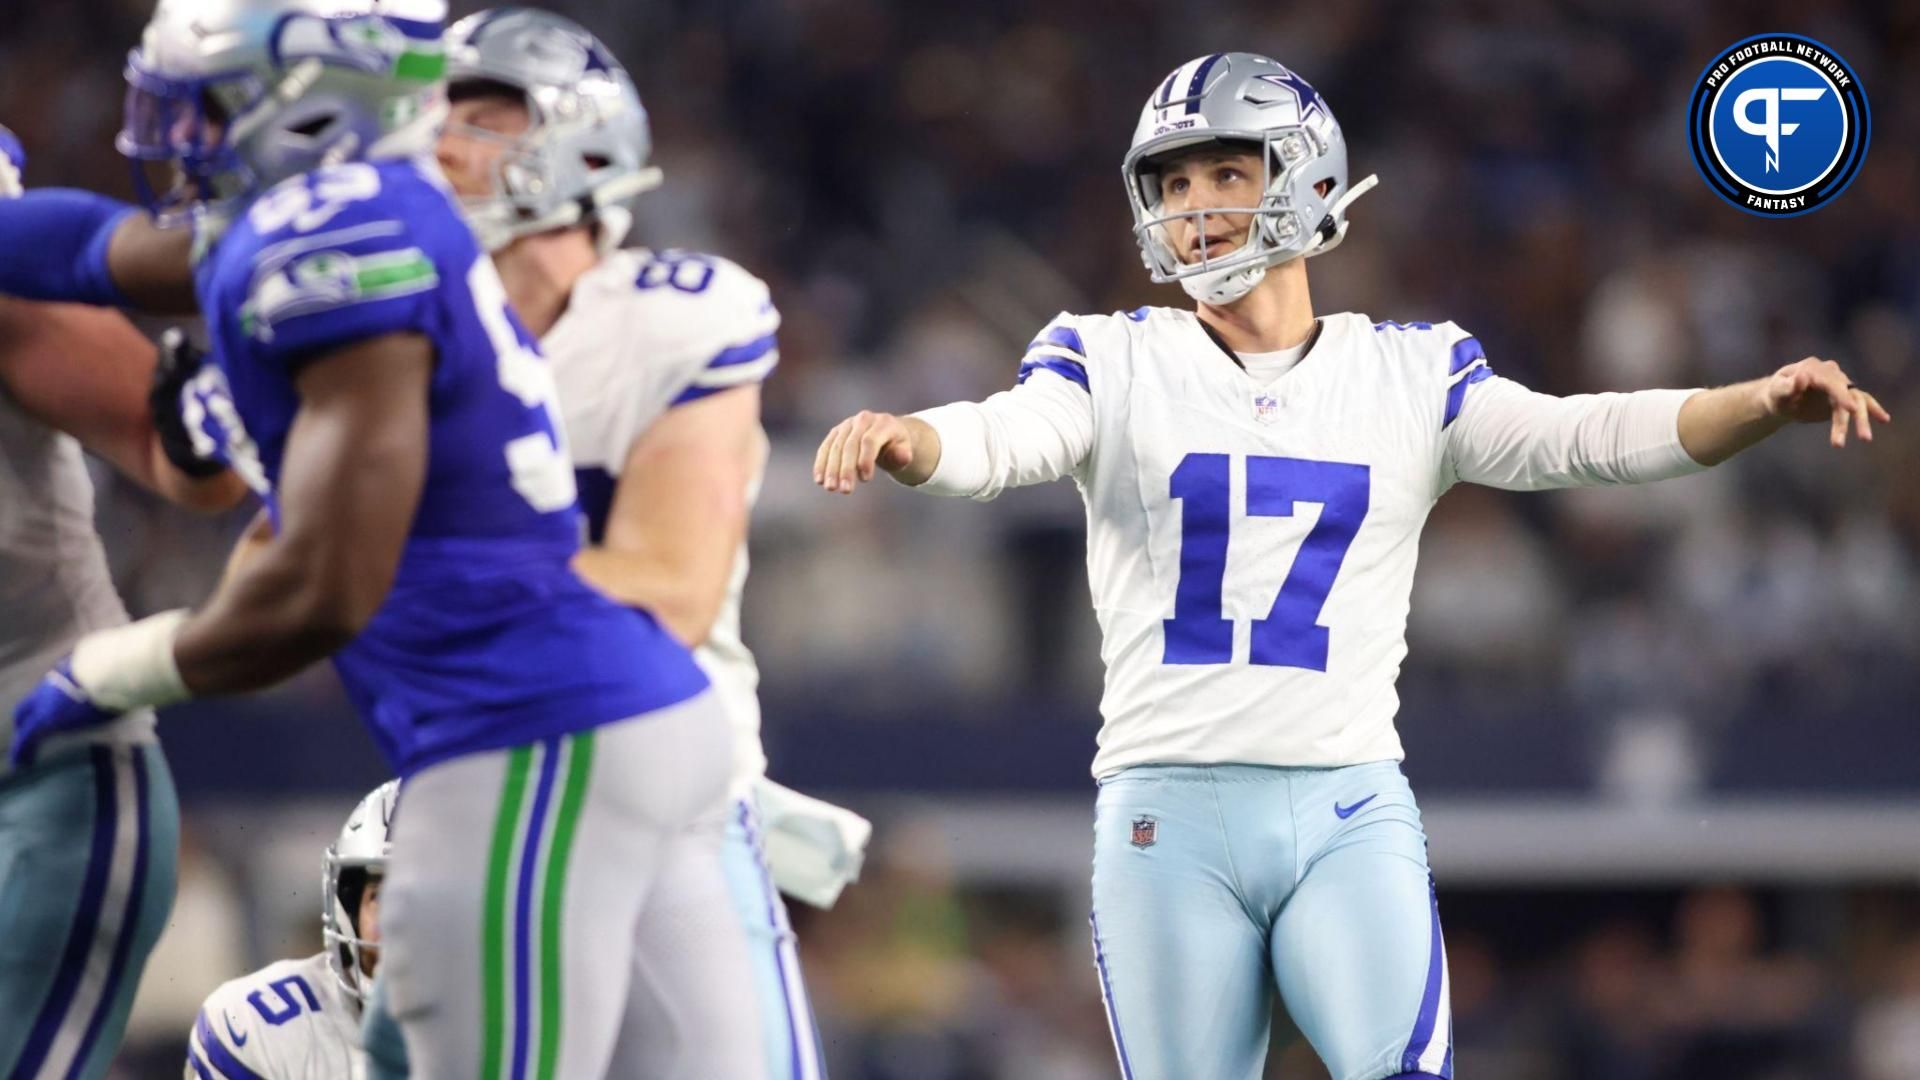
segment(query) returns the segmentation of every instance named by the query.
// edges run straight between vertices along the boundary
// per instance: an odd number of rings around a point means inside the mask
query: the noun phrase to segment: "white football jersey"
[[[928,488],[989,499],[1008,486],[1072,475],[1084,496],[1088,521],[1088,570],[1107,672],[1095,776],[1146,763],[1240,763],[1333,767],[1403,757],[1393,720],[1420,531],[1435,500],[1457,479],[1522,489],[1649,480],[1697,469],[1678,443],[1676,415],[1687,390],[1551,398],[1494,376],[1478,341],[1452,323],[1374,324],[1359,314],[1328,315],[1298,365],[1263,386],[1251,378],[1190,311],[1147,307],[1126,316],[1060,316],[1031,345],[1013,391],[922,413],[942,437],[942,457]]]
[[[600,540],[619,478],[635,442],[671,408],[725,389],[764,381],[779,361],[775,337],[780,320],[766,285],[740,266],[716,256],[677,251],[622,250],[611,253],[576,283],[567,310],[540,342],[553,368],[566,431],[593,542]],[[705,643],[694,652],[728,711],[735,735],[735,794],[740,794],[767,769],[761,742],[756,663],[740,637],[740,602],[749,567],[745,542],[737,550],[726,601]],[[757,496],[767,451],[763,435],[761,458],[748,487],[749,506]]]
[[[329,970],[324,952],[304,959],[278,961],[256,972],[223,984],[206,999],[189,1037],[186,1080],[363,1080],[367,1072],[359,1041],[359,1003],[346,994]]]

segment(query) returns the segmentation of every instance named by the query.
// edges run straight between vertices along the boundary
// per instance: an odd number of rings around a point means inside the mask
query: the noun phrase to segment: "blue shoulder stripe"
[[[200,1080],[215,1080],[207,1066],[194,1050],[190,1043],[187,1050],[188,1058],[188,1065]]]
[[[1455,382],[1448,392],[1442,426],[1443,430],[1455,420],[1462,408],[1468,387],[1493,375],[1492,368],[1483,364],[1464,377]]]
[[[1448,376],[1458,374],[1476,360],[1486,360],[1485,353],[1483,348],[1476,338],[1468,337],[1456,343],[1452,348]]]
[[[1049,326],[1040,337],[1028,345],[1029,350],[1044,346],[1053,346],[1071,351],[1084,360],[1088,353],[1077,331],[1068,326]]]
[[[775,334],[770,333],[758,339],[725,349],[705,365],[707,369],[723,368],[751,362],[759,359],[775,349],[777,344]]]
[[[1021,363],[1015,384],[1023,384],[1037,369],[1051,371],[1077,384],[1090,393],[1090,385],[1087,371],[1084,365],[1078,362],[1054,355],[1041,354],[1032,356]]]
[[[196,1021],[196,1030],[199,1035],[202,1046],[211,1065],[230,1080],[265,1080],[237,1058],[219,1038],[212,1027],[203,1008]]]

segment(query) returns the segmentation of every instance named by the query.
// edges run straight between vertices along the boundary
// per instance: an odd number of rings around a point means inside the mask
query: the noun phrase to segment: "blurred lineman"
[[[323,858],[322,927],[326,950],[305,959],[280,961],[216,988],[202,1007],[189,1036],[186,1080],[361,1080],[367,1075],[359,1035],[361,1006],[378,960],[379,898],[390,847],[389,832],[398,796],[398,781],[389,781],[366,796],[355,808]]]
[[[849,492],[879,469],[930,492],[989,500],[1008,487],[1072,476],[1087,504],[1089,574],[1107,671],[1099,749],[1092,927],[1099,978],[1123,1075],[1134,1078],[1261,1076],[1274,991],[1337,1080],[1453,1075],[1446,963],[1418,809],[1399,767],[1395,693],[1419,533],[1433,502],[1456,481],[1519,490],[1644,482],[1686,474],[1723,460],[1794,420],[1829,422],[1834,447],[1888,415],[1832,363],[1810,357],[1756,381],[1719,389],[1549,397],[1494,375],[1480,343],[1453,323],[1375,323],[1360,314],[1313,315],[1304,258],[1331,250],[1345,236],[1345,207],[1375,181],[1348,186],[1345,141],[1326,103],[1305,80],[1267,57],[1232,52],[1199,57],[1168,74],[1145,106],[1123,167],[1137,237],[1153,281],[1181,283],[1198,309],[1143,308],[1127,315],[1058,316],[1029,347],[1014,390],[905,417],[862,413],[839,424],[819,447],[814,479],[830,491]]]
[[[786,911],[769,871],[762,841],[762,810],[784,813],[803,798],[766,781],[754,658],[740,636],[740,601],[748,570],[746,534],[769,448],[759,422],[760,385],[776,366],[778,313],[763,282],[724,258],[681,251],[617,250],[632,220],[622,203],[659,183],[645,110],[625,69],[591,33],[558,15],[527,8],[502,8],[470,16],[448,31],[450,123],[439,144],[439,162],[505,281],[510,301],[551,358],[591,543],[574,562],[586,579],[617,600],[653,611],[695,653],[726,707],[735,740],[731,813],[712,827],[724,832],[731,907],[692,891],[658,901],[678,908],[691,971],[660,967],[647,982],[670,987],[697,977],[709,936],[746,936],[755,962],[768,1077],[817,1077],[821,1058]],[[827,807],[806,817],[829,847],[815,854],[839,867],[832,893],[856,870],[865,822]],[[841,843],[843,821],[855,837]]]
[[[406,787],[382,898],[382,976],[421,1078],[642,1075],[664,1046],[691,1046],[663,1077],[735,1078],[763,1074],[757,1028],[737,1022],[724,1039],[690,1026],[750,1000],[753,970],[743,943],[707,942],[701,978],[677,987],[673,1014],[635,983],[679,941],[649,902],[666,881],[703,879],[715,898],[726,890],[719,839],[691,828],[724,808],[730,760],[723,708],[691,654],[647,614],[609,601],[574,574],[579,512],[548,370],[430,156],[445,108],[439,0],[386,0],[374,7],[320,0],[163,0],[127,66],[130,91],[121,151],[174,171],[150,218],[84,192],[33,192],[0,208],[0,291],[208,312],[213,361],[195,374],[184,403],[195,422],[268,505],[274,535],[239,563],[206,605],[84,637],[16,712],[15,760],[32,761],[50,736],[100,726],[137,707],[266,687],[328,656]]]
[[[102,1076],[120,1041],[135,988],[173,902],[179,812],[168,765],[156,740],[152,712],[140,708],[102,727],[49,742],[35,764],[16,769],[0,763],[0,881],[9,899],[0,905],[0,939],[20,944],[0,958],[0,1075],[15,1078]],[[178,502],[209,510],[230,506],[245,495],[239,480],[218,467],[193,478],[170,466],[147,412],[155,349],[125,319],[113,312],[0,298],[0,613],[0,724],[10,739],[13,708],[84,635],[128,622],[93,524],[93,490],[81,448],[103,458],[140,483]],[[10,132],[0,127],[0,200],[16,197],[22,152]]]

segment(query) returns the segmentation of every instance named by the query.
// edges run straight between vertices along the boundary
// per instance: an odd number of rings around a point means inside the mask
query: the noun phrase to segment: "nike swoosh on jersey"
[[[1350,805],[1343,807],[1336,801],[1334,811],[1337,817],[1344,820],[1350,817],[1376,798],[1378,792]]]
[[[236,1048],[244,1046],[248,1040],[248,1036],[234,1031],[230,1019],[223,1011],[223,1021],[230,1039]]]

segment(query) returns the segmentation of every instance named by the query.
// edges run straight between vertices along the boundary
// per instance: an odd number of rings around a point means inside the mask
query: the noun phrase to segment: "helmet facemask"
[[[621,204],[658,185],[662,177],[659,168],[623,169],[604,158],[580,158],[585,171],[578,183],[570,186],[565,174],[570,146],[609,120],[609,112],[619,104],[579,90],[550,87],[521,88],[491,78],[455,85],[453,95],[458,101],[463,85],[478,85],[484,92],[517,96],[526,109],[530,125],[519,135],[509,135],[468,124],[448,123],[446,132],[497,148],[488,175],[488,193],[461,197],[462,209],[487,251],[496,252],[521,237],[590,222],[596,226],[597,241],[603,252],[618,246],[631,223],[631,214]],[[568,201],[559,198],[571,186],[583,188],[583,193]]]
[[[377,959],[377,943],[363,936],[359,923],[360,907],[369,884],[380,879],[384,869],[384,860],[377,864],[354,860],[341,860],[330,857],[327,862],[325,883],[328,902],[323,914],[323,934],[329,970],[344,993],[356,1000],[363,1000],[371,985],[371,967]]]
[[[1216,133],[1204,142],[1187,141],[1168,149],[1145,148],[1128,159],[1129,192],[1135,223],[1134,231],[1146,265],[1155,283],[1181,282],[1197,299],[1215,303],[1232,302],[1258,283],[1267,268],[1309,252],[1327,222],[1306,220],[1315,208],[1295,205],[1296,182],[1326,151],[1319,135],[1308,127],[1293,127],[1241,135]],[[1258,190],[1263,193],[1258,205],[1164,212],[1159,164],[1168,158],[1206,144],[1242,144],[1258,153],[1262,164]],[[1203,245],[1197,260],[1183,261],[1172,240],[1170,226],[1177,221],[1190,221],[1198,236],[1205,236],[1209,220],[1231,215],[1248,219],[1247,239],[1226,255],[1210,256]]]

